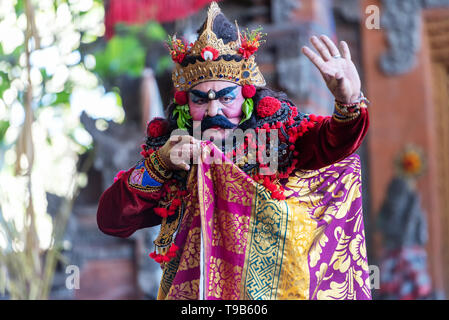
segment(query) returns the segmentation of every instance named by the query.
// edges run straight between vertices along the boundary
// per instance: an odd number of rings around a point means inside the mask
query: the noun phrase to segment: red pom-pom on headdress
[[[255,95],[256,91],[256,88],[252,85],[244,85],[242,88],[242,94],[244,98],[251,98]]]
[[[260,101],[257,107],[257,113],[259,117],[266,117],[271,116],[279,110],[281,106],[281,102],[277,99],[272,97],[267,96],[260,100]]]
[[[164,119],[160,118],[156,118],[152,120],[152,121],[148,123],[147,130],[147,136],[151,137],[152,138],[156,138],[165,135],[167,132],[168,126],[168,122]]]
[[[180,105],[184,105],[188,103],[188,95],[186,91],[176,91],[174,96],[176,104]]]

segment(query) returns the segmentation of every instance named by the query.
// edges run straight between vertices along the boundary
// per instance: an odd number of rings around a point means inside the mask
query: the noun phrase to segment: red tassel
[[[172,205],[173,205],[177,207],[179,207],[181,204],[181,200],[179,198],[175,198],[174,200],[173,198]]]
[[[176,244],[172,243],[171,247],[169,248],[169,252],[176,252],[179,248]]]
[[[126,171],[122,170],[120,171],[119,171],[114,179],[114,182],[118,181],[121,177]]]
[[[160,207],[156,207],[158,208],[154,208],[154,211],[155,213],[163,218],[166,218],[168,216],[168,212],[166,208]]]
[[[173,259],[176,255],[176,253],[174,252],[170,252],[170,251],[166,253],[166,256],[171,259],[172,257]]]

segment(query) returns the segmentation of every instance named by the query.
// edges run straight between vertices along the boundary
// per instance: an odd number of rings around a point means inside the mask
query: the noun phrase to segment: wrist
[[[364,93],[360,92],[359,97],[354,101],[350,103],[343,103],[335,99],[335,107],[333,117],[333,119],[339,122],[348,122],[353,120],[359,117],[361,108],[365,108],[369,102],[363,94]]]
[[[352,96],[340,99],[335,98],[335,101],[341,105],[354,105],[359,103],[365,98],[362,91],[359,91],[359,93],[355,95],[352,95]]]

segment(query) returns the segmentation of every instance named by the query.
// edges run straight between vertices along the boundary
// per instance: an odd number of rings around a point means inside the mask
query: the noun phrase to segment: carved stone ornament
[[[421,46],[421,39],[420,35],[421,23],[421,11],[428,8],[449,7],[449,0],[382,0],[381,17],[381,26],[385,31],[386,36],[389,47],[388,51],[381,56],[379,61],[381,69],[385,74],[392,75],[400,75],[408,72],[416,65],[416,56]]]

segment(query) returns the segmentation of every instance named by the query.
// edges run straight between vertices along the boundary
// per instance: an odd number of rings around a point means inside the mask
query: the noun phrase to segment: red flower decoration
[[[219,54],[218,50],[210,46],[206,46],[208,47],[203,48],[201,52],[201,55],[204,60],[215,60],[218,58]]]
[[[173,61],[181,64],[185,57],[190,51],[192,44],[188,44],[185,39],[179,39],[175,37],[170,37],[169,35],[169,38],[166,44],[170,52]]]
[[[174,98],[175,98],[175,102],[179,105],[184,105],[188,103],[188,95],[186,91],[176,91]]]
[[[256,88],[252,85],[244,85],[242,89],[242,94],[244,98],[251,98],[255,95],[256,91]]]
[[[248,43],[242,43],[242,45],[239,49],[239,53],[242,54],[245,59],[247,59],[252,55],[258,50],[258,47],[256,47]]]
[[[181,53],[175,53],[173,54],[172,55],[172,59],[173,61],[178,63],[181,64],[185,57],[185,54]]]
[[[272,97],[267,96],[260,100],[260,101],[256,109],[259,117],[266,117],[271,116],[279,110],[281,106],[281,102],[277,99]]]
[[[147,136],[154,138],[162,136],[166,134],[167,132],[168,126],[168,122],[164,119],[160,118],[156,118],[149,122],[149,123],[147,127]]]

